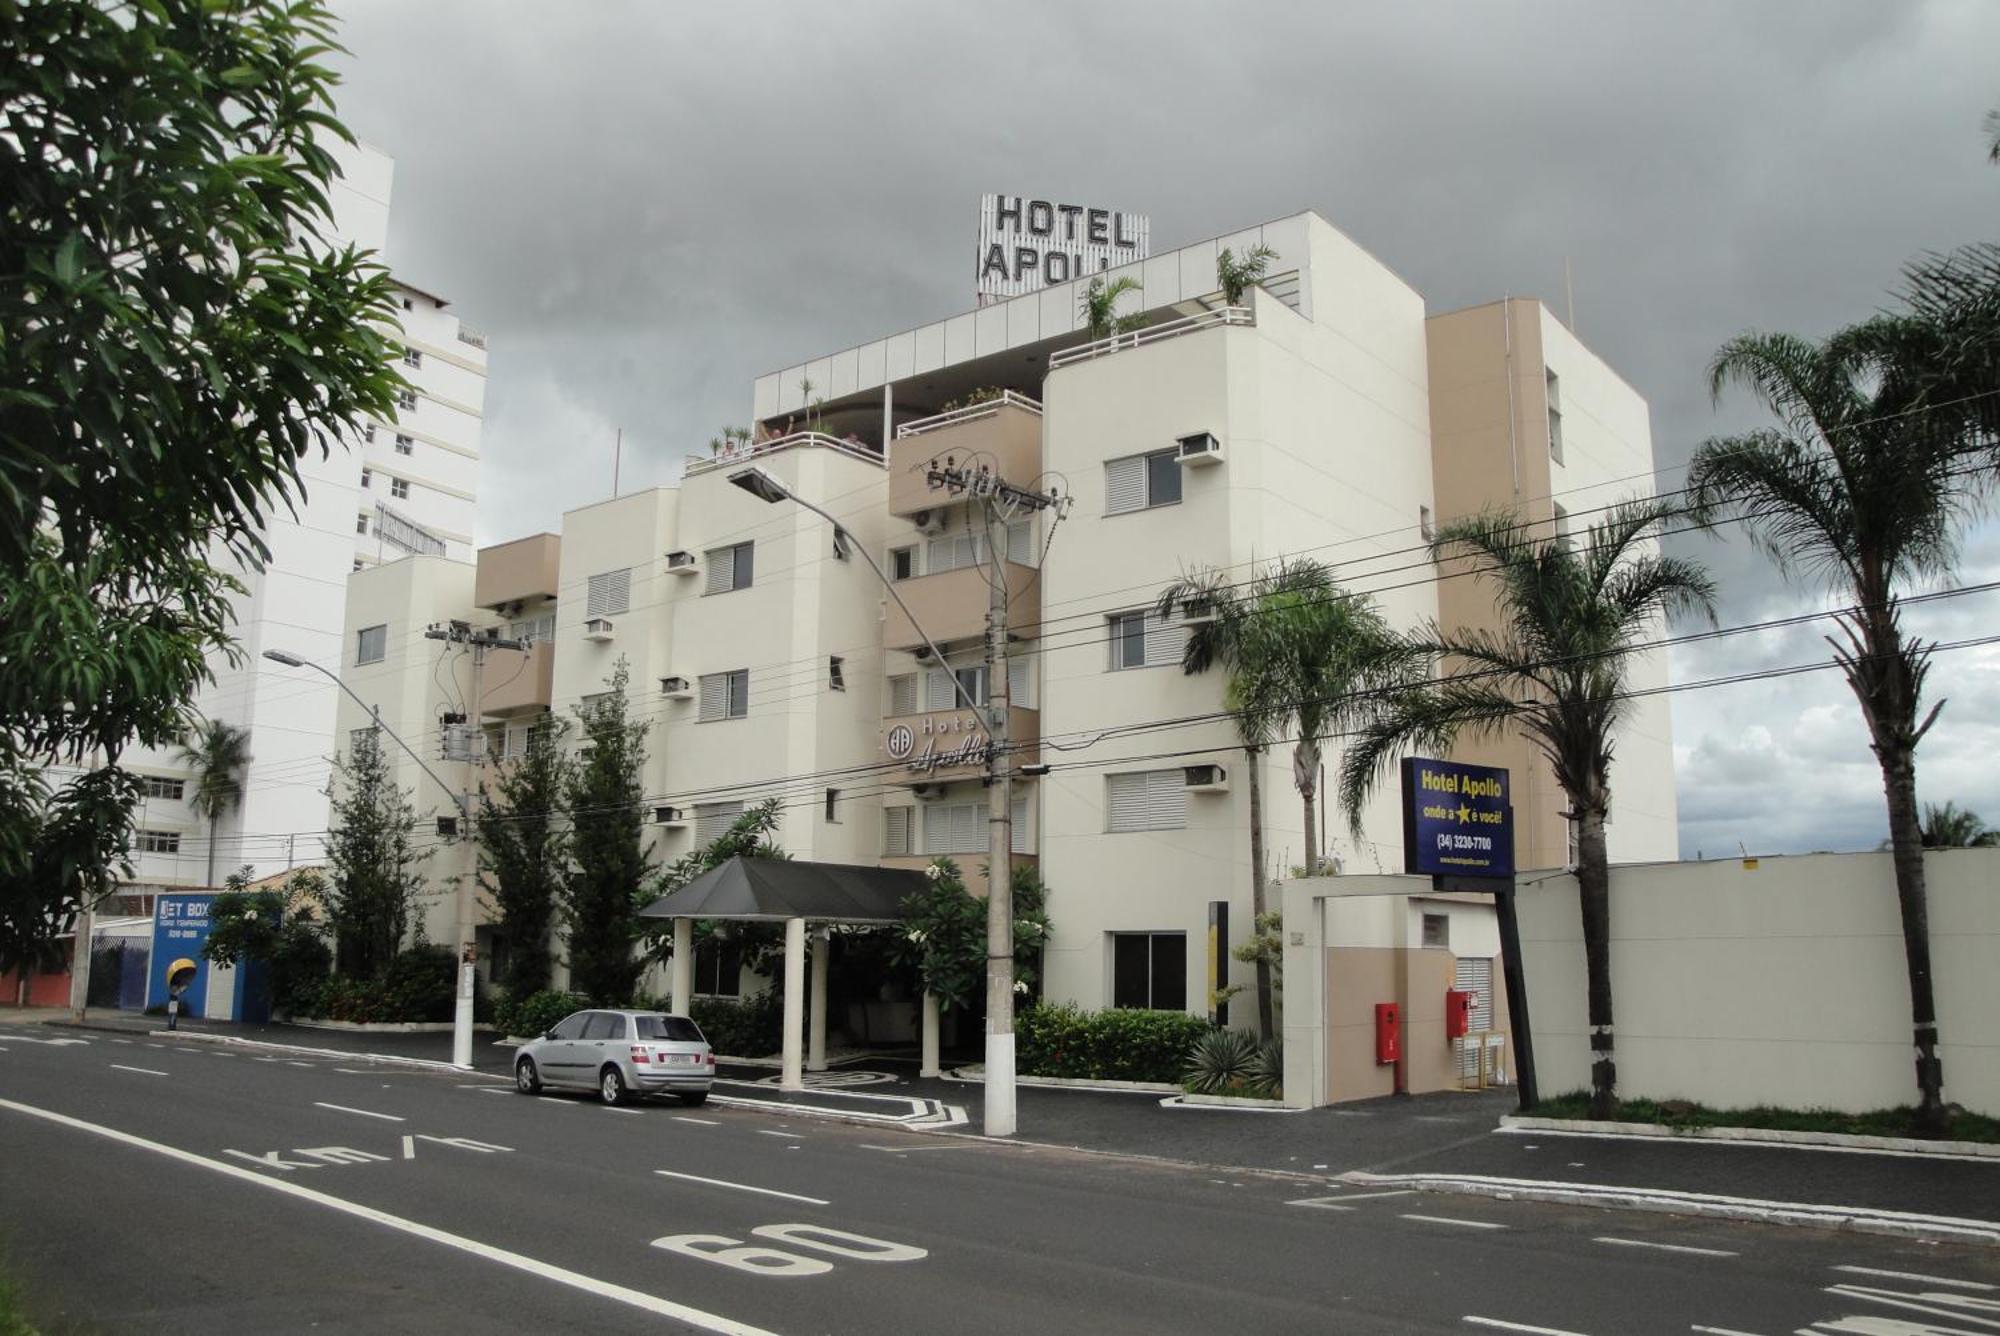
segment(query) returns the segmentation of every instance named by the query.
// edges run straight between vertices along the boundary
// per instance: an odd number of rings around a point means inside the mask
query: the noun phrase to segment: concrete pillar
[[[692,999],[692,982],[694,947],[693,942],[693,920],[686,918],[676,918],[673,922],[673,950],[671,959],[670,992],[672,1008],[676,1014],[688,1015]]]
[[[822,928],[812,936],[810,1023],[807,1071],[822,1072],[827,1070],[826,1052],[828,977],[830,942],[827,930]]]
[[[926,991],[922,997],[921,1050],[921,1064],[920,1075],[926,1077],[941,1077],[939,1055],[940,1023],[940,1011],[938,999],[934,993]]]
[[[783,1022],[781,1090],[792,1091],[803,1090],[801,1047],[805,982],[805,922],[801,917],[785,920]]]

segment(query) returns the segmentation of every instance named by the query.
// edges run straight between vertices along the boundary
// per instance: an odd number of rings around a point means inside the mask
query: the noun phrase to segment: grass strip
[[[1852,1114],[1824,1109],[1793,1109],[1764,1106],[1735,1109],[1712,1109],[1690,1101],[1633,1099],[1620,1101],[1613,1114],[1613,1121],[1664,1125],[1679,1132],[1710,1128],[1746,1128],[1924,1139],[1936,1139],[1919,1130],[1915,1107],[1897,1107]],[[2000,1119],[1955,1108],[1950,1109],[1947,1128],[1940,1139],[2000,1144]],[[1591,1099],[1587,1091],[1574,1091],[1541,1100],[1532,1112],[1537,1117],[1589,1120]]]

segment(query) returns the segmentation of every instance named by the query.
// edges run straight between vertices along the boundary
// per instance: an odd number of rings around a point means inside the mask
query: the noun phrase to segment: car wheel
[[[627,1098],[627,1088],[623,1077],[617,1066],[606,1066],[601,1074],[599,1090],[603,1103],[610,1106],[616,1106],[625,1103]]]
[[[699,1107],[707,1101],[709,1091],[693,1092],[679,1093],[678,1098],[685,1105],[691,1107]]]
[[[518,1092],[527,1095],[538,1095],[543,1087],[536,1066],[532,1059],[523,1058],[516,1064],[516,1084]]]

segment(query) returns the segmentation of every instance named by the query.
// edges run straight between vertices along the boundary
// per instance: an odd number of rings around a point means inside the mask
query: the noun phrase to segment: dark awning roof
[[[663,896],[639,912],[642,917],[753,920],[807,919],[821,922],[888,923],[900,921],[902,898],[928,884],[922,871],[739,856],[709,871],[683,887]]]

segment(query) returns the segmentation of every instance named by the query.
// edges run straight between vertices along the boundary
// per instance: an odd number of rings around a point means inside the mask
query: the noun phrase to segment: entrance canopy
[[[760,921],[804,920],[861,924],[889,924],[901,921],[902,898],[927,886],[927,874],[914,870],[737,856],[640,910],[641,917],[677,919],[718,919]]]

